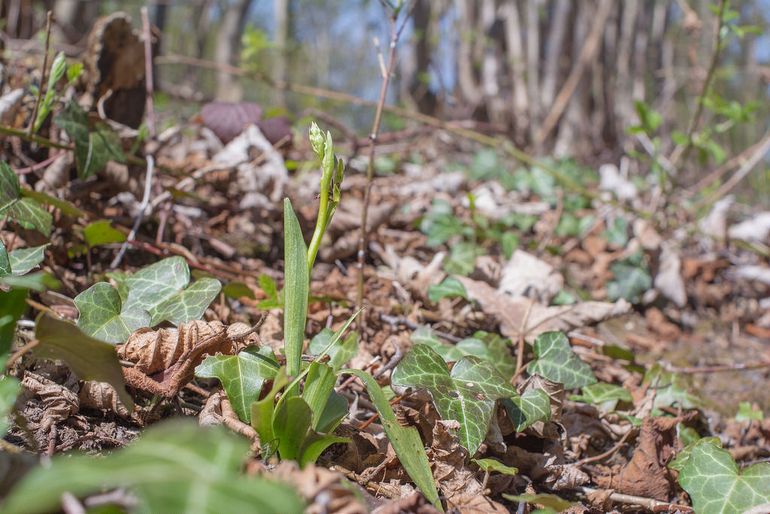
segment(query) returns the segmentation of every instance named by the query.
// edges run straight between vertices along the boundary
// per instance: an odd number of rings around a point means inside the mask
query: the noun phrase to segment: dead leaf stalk
[[[40,84],[38,88],[38,93],[31,116],[29,125],[26,132],[27,136],[31,136],[33,131],[38,110],[43,97],[43,91],[45,86],[47,75],[50,44],[50,39],[53,16],[53,12],[49,10],[46,16],[46,33],[44,47],[44,53],[41,78]]]

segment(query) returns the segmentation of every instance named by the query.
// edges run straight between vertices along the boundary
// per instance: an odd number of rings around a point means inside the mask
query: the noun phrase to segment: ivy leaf
[[[29,272],[40,264],[44,257],[44,251],[48,244],[36,247],[17,249],[9,253],[8,256],[12,273],[17,276],[24,275]]]
[[[474,243],[466,242],[460,242],[451,246],[449,255],[444,264],[444,269],[449,273],[466,276],[472,273],[475,267],[475,262],[480,250]]]
[[[614,384],[604,383],[596,383],[582,387],[582,395],[575,395],[571,396],[570,400],[596,405],[600,405],[602,410],[606,412],[615,410],[618,402],[621,401],[631,403],[633,400],[629,391],[622,387]]]
[[[342,372],[356,376],[364,383],[370,398],[377,411],[384,430],[401,464],[428,501],[439,510],[443,511],[424,446],[415,427],[405,427],[400,424],[382,389],[371,375],[361,370],[346,369]]]
[[[443,280],[440,284],[431,285],[428,289],[428,296],[431,302],[435,303],[444,298],[449,298],[460,297],[467,300],[468,298],[465,288],[461,282],[454,277],[450,276]]]
[[[452,207],[449,203],[443,200],[434,200],[430,210],[420,223],[420,229],[427,237],[426,245],[434,247],[446,242],[454,236],[463,234],[469,229],[454,215]]]
[[[510,379],[515,371],[516,363],[510,352],[509,341],[495,334],[477,330],[473,337],[464,339],[453,345],[443,343],[437,338],[429,327],[421,326],[413,333],[411,338],[413,342],[427,345],[437,353],[447,362],[455,362],[466,356],[471,355],[487,361],[492,364],[505,379]]]
[[[118,291],[107,282],[100,282],[95,284],[75,297],[74,302],[80,314],[78,321],[78,326],[86,335],[111,343],[124,343],[134,331],[140,328],[150,326],[151,316],[145,309],[123,307]]]
[[[537,422],[544,422],[550,420],[552,412],[549,395],[543,389],[529,389],[520,396],[504,400],[503,404],[510,418],[513,421],[516,432],[520,432]]]
[[[151,327],[163,321],[168,321],[176,325],[193,320],[200,319],[221,290],[221,284],[217,279],[205,277],[198,280],[190,286],[167,299],[162,303],[150,310],[151,318]]]
[[[30,198],[22,198],[21,187],[18,178],[12,169],[4,162],[0,162],[0,215],[5,215],[24,228],[37,230],[47,237],[51,235],[52,223],[52,216],[34,200]]]
[[[440,355],[426,345],[416,343],[393,372],[391,383],[395,385],[428,390],[442,419],[451,419],[460,422],[459,437],[460,444],[467,449],[470,455],[474,455],[485,438],[493,411],[497,400],[503,398],[513,398],[518,396],[516,391],[497,370],[491,363],[473,356],[466,356],[454,365],[450,373]]]
[[[182,257],[176,256],[164,259],[140,270],[126,278],[125,282],[128,292],[123,310],[145,309],[150,313],[151,319],[149,326],[153,326],[163,321],[169,321],[178,324],[200,318],[222,288],[218,280],[211,278],[202,278],[189,287],[190,273],[188,265]]]
[[[83,230],[83,236],[87,245],[91,248],[114,243],[123,243],[126,239],[126,235],[112,226],[110,220],[99,220],[86,225]]]
[[[660,408],[665,407],[679,407],[683,409],[692,409],[702,406],[702,400],[689,392],[688,388],[687,379],[683,376],[664,370],[661,366],[656,364],[646,372],[643,381],[643,386],[655,391],[652,415],[656,416],[661,414]]]
[[[537,359],[528,365],[527,370],[530,375],[538,374],[552,381],[562,383],[567,390],[585,386],[597,382],[589,365],[580,360],[571,349],[568,338],[564,333],[554,331],[541,334],[537,337],[533,347]]]
[[[770,502],[770,463],[759,463],[740,470],[728,452],[722,448],[711,438],[705,438],[696,442],[673,461],[670,466],[679,470],[679,483],[690,496],[695,511],[710,514],[726,514],[746,511],[753,507]]]
[[[249,449],[248,442],[222,427],[203,428],[189,420],[172,420],[148,428],[136,442],[103,458],[84,455],[54,457],[49,466],[38,467],[25,476],[1,507],[5,514],[32,514],[56,511],[65,492],[80,496],[116,488],[128,488],[139,496],[141,512],[195,512],[203,514],[214,514],[222,512],[260,512],[268,514],[301,513],[304,506],[292,486],[267,479],[243,476],[240,472]]]
[[[753,405],[749,402],[739,402],[739,407],[735,417],[735,420],[739,422],[752,421],[761,421],[764,419],[764,415],[761,409],[760,409],[755,405]]]
[[[646,269],[640,265],[619,262],[612,265],[611,269],[614,275],[615,279],[607,284],[607,295],[609,300],[614,301],[623,298],[632,303],[638,303],[644,293],[652,287],[652,278]]]
[[[120,162],[125,162],[125,158],[118,135],[114,132],[105,123],[96,123],[93,127],[89,126],[87,113],[74,101],[70,101],[54,120],[56,125],[63,129],[74,142],[76,163],[79,178],[84,179],[102,170],[110,159]]]
[[[280,366],[276,360],[271,348],[267,346],[259,347],[247,347],[236,355],[219,355],[207,357],[195,370],[195,376],[203,378],[215,378],[219,379],[234,410],[241,420],[247,423],[251,423],[251,403],[258,400],[264,381],[274,379]]]
[[[0,276],[8,275],[12,273],[12,270],[8,252],[3,242],[0,239]]]
[[[133,399],[126,391],[120,363],[114,346],[91,337],[84,333],[74,324],[53,318],[45,312],[37,320],[35,330],[35,336],[39,343],[33,351],[38,357],[64,361],[71,370],[82,380],[91,380],[109,383],[116,391],[121,401],[129,410],[133,409]]]

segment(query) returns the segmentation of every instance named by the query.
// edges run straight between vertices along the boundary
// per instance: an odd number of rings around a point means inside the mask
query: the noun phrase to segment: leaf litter
[[[296,232],[308,239],[318,198],[316,174],[290,172],[288,165],[313,159],[307,143],[275,123],[256,104],[217,104],[201,108],[201,124],[176,121],[154,153],[158,164],[151,207],[119,270],[108,266],[137,213],[144,185],[138,165],[123,154],[136,137],[101,123],[93,126],[74,103],[66,106],[48,132],[74,141],[67,160],[52,161],[79,178],[78,187],[39,185],[82,212],[25,196],[33,180],[19,182],[20,156],[5,142],[0,178],[0,274],[0,301],[14,306],[11,287],[40,291],[39,268],[62,283],[59,292],[30,292],[32,310],[20,309],[17,330],[0,332],[10,348],[9,374],[0,381],[0,413],[8,417],[4,453],[53,455],[51,467],[12,466],[7,473],[17,485],[1,506],[7,513],[56,511],[63,492],[87,499],[103,489],[130,490],[124,504],[169,510],[164,488],[189,501],[200,488],[208,493],[200,509],[260,509],[265,512],[524,512],[532,506],[600,512],[612,509],[735,512],[769,503],[770,421],[761,414],[770,408],[762,389],[767,366],[743,370],[740,363],[770,363],[761,341],[769,335],[767,263],[742,247],[719,247],[719,238],[767,243],[767,213],[755,213],[738,223],[728,222],[729,205],[721,202],[703,221],[713,240],[658,233],[646,219],[631,219],[611,202],[589,202],[573,191],[561,192],[578,207],[559,210],[541,170],[522,168],[513,187],[450,169],[474,167],[467,145],[444,133],[427,132],[411,142],[411,159],[398,155],[400,173],[375,177],[368,223],[370,253],[364,268],[366,303],[359,334],[331,343],[355,312],[355,258],[364,186],[351,159],[341,203],[312,272],[305,328],[288,335],[282,309],[298,298],[282,294],[284,266],[297,271],[307,263],[283,263],[283,197],[297,207]],[[343,416],[332,433],[337,439],[304,467],[265,452],[272,442],[259,437],[253,407],[273,393],[281,365],[298,361],[342,374],[330,384]],[[632,204],[646,195],[611,165],[602,165],[591,186]],[[3,114],[23,108],[18,88],[0,94]],[[76,236],[93,222],[115,229],[106,240]],[[131,31],[122,15],[103,22],[98,31]],[[302,355],[283,353],[285,338],[297,341]],[[709,366],[731,378],[721,380],[699,370]],[[738,416],[731,393],[748,402]],[[103,69],[92,88],[119,70]],[[61,458],[74,449],[93,454]],[[96,39],[94,53],[110,43]],[[97,160],[85,160],[89,150],[97,150]]]

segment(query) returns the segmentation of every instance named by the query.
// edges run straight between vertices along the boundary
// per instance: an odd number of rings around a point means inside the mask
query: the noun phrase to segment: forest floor
[[[360,334],[348,366],[371,374],[385,388],[399,423],[418,429],[444,509],[462,512],[532,512],[535,506],[568,512],[647,511],[691,511],[692,504],[671,461],[689,443],[714,435],[740,468],[770,460],[770,396],[766,391],[770,366],[770,269],[767,262],[768,220],[747,206],[720,204],[699,223],[676,218],[663,226],[644,212],[659,201],[644,180],[630,182],[611,166],[598,171],[567,160],[549,163],[581,186],[579,191],[566,188],[544,169],[519,165],[497,152],[438,129],[398,135],[377,148],[364,270],[364,308],[352,325]],[[109,161],[88,178],[77,178],[78,152],[33,143],[22,135],[1,141],[4,159],[25,187],[50,195],[41,208],[54,216],[49,236],[22,220],[2,219],[0,238],[8,252],[47,245],[30,269],[41,269],[59,281],[58,290],[31,290],[11,353],[8,373],[22,383],[4,445],[2,496],[42,459],[76,451],[102,455],[131,445],[148,428],[168,418],[195,418],[203,425],[224,425],[252,445],[247,473],[290,481],[308,505],[307,512],[434,512],[434,508],[418,493],[385,434],[367,388],[343,370],[334,391],[347,402],[347,414],[334,433],[344,438],[301,469],[289,459],[261,458],[259,434],[234,409],[218,380],[188,373],[209,355],[234,355],[247,346],[269,348],[283,364],[284,196],[292,200],[306,241],[310,241],[318,207],[319,164],[307,140],[307,124],[246,129],[224,145],[218,136],[238,119],[231,106],[201,121],[174,120],[130,162]],[[74,299],[102,280],[121,290],[132,274],[171,256],[191,273],[193,285],[216,279],[223,286],[201,310],[203,321],[153,323],[115,345],[121,363],[155,384],[148,386],[127,375],[132,412],[113,390],[81,379],[67,359],[47,360],[31,346],[46,346],[37,314],[74,321],[85,331],[84,308],[106,307],[112,297],[91,298],[91,307]],[[545,390],[549,413],[519,425],[501,402],[494,403],[491,417],[473,454],[458,433],[459,420],[443,419],[436,405],[463,392],[434,390],[413,379],[413,387],[389,387],[391,376],[417,343],[452,364],[472,355],[491,364],[519,394]],[[337,154],[347,162],[340,201],[312,271],[305,337],[310,341],[325,329],[338,330],[356,313],[358,283],[357,250],[366,181],[366,152],[333,128]],[[22,129],[34,98],[28,94],[16,116],[3,123]],[[229,327],[229,337],[255,326],[256,333],[212,346],[210,338]],[[47,123],[41,133],[60,143],[69,127]],[[137,135],[123,132],[121,145],[128,155]],[[96,339],[113,337],[113,326]],[[150,207],[139,217],[144,196]],[[126,507],[125,496],[111,498]]]

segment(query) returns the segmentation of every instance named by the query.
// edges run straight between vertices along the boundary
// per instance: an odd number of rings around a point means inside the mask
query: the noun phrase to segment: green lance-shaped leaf
[[[58,82],[64,75],[67,70],[66,58],[63,52],[59,52],[54,59],[51,66],[47,88],[36,116],[33,127],[33,133],[37,133],[50,112],[55,98],[56,86]]]
[[[706,514],[722,514],[741,513],[759,505],[770,503],[770,463],[761,463],[740,469],[727,451],[711,438],[703,438],[684,450],[669,466],[679,471],[679,483],[691,498],[695,512]]]
[[[6,162],[0,162],[0,217],[6,216],[24,228],[37,230],[47,237],[51,235],[52,223],[52,216],[34,200],[30,198],[23,198],[20,184],[18,178]]]
[[[384,430],[404,469],[423,494],[435,507],[443,512],[425,449],[416,427],[405,427],[400,425],[383,391],[371,375],[361,370],[347,369],[341,372],[356,376],[363,382],[367,389],[369,396],[377,411]]]
[[[133,409],[133,400],[126,390],[121,367],[115,348],[111,345],[93,338],[84,333],[74,324],[54,318],[44,313],[37,320],[35,330],[35,336],[39,343],[33,351],[38,357],[63,360],[81,380],[91,380],[109,383],[116,391],[120,399],[129,409]]]
[[[518,469],[504,464],[498,460],[491,458],[484,458],[480,459],[472,459],[473,462],[478,465],[480,469],[486,472],[497,472],[504,475],[513,476],[518,473]]]
[[[518,396],[516,391],[491,363],[473,356],[465,356],[453,366],[451,375],[445,363],[439,354],[426,345],[418,344],[414,345],[394,371],[391,380],[392,385],[429,390],[441,418],[455,420],[460,423],[459,436],[460,444],[467,449],[470,455],[474,455],[485,438],[497,399],[514,398]]]
[[[92,337],[111,343],[124,343],[134,331],[140,328],[150,326],[151,316],[146,310],[137,307],[123,308],[118,291],[107,282],[98,282],[77,296],[74,300],[80,314],[78,325],[83,332]]]
[[[32,514],[57,511],[64,492],[82,496],[116,488],[125,488],[136,494],[140,503],[136,512],[193,512],[201,514],[216,514],[224,512],[257,512],[269,514],[300,514],[305,507],[292,486],[263,478],[245,477],[241,471],[248,449],[248,442],[221,427],[204,428],[189,420],[172,420],[148,428],[139,439],[126,447],[104,457],[82,455],[54,457],[49,466],[39,467],[28,473],[0,506],[4,514]]]
[[[215,378],[219,379],[234,410],[241,420],[247,423],[251,422],[251,404],[258,400],[262,387],[266,380],[272,380],[276,375],[280,367],[270,347],[265,346],[260,348],[252,347],[246,348],[236,355],[219,355],[207,357],[195,370],[195,375],[204,378]]]
[[[17,396],[21,389],[20,381],[14,377],[3,374],[0,377],[0,437],[4,437],[9,426],[8,419],[10,413],[14,407]],[[6,359],[2,358],[0,364],[4,367]]]
[[[307,249],[298,220],[290,202],[287,197],[284,201],[284,241],[285,280],[284,293],[285,297],[284,330],[285,350],[287,366],[287,373],[291,376],[297,376],[300,371],[301,357],[303,346],[307,313],[309,288],[309,274],[307,264]]]
[[[579,359],[571,349],[567,336],[561,332],[547,332],[538,336],[534,344],[534,351],[537,359],[528,365],[527,370],[530,375],[538,374],[552,381],[564,384],[566,389],[572,389],[585,386],[597,382],[589,365]]]

